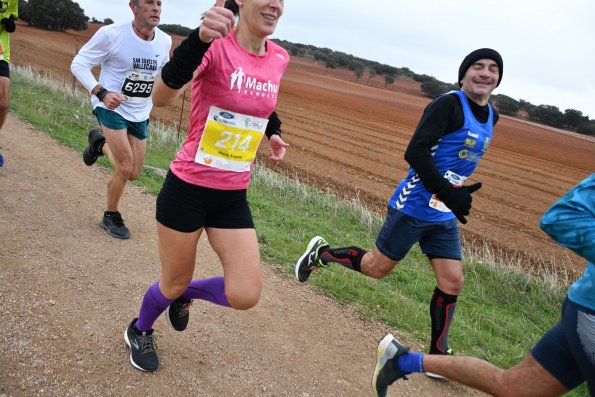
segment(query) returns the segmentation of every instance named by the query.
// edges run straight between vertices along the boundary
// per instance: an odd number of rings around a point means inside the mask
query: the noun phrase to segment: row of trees
[[[410,78],[421,83],[420,88],[428,98],[433,98],[448,91],[460,89],[458,84],[445,83],[432,76],[416,74],[407,68],[399,68],[360,58],[344,53],[331,50],[327,48],[323,48],[280,40],[274,40],[287,50],[291,55],[314,59],[319,62],[323,62],[328,69],[343,68],[351,70],[355,73],[355,81],[359,80],[368,70],[368,80],[378,75],[384,75],[385,87],[394,83],[395,79],[399,76]],[[516,100],[505,95],[500,94],[492,96],[492,102],[501,114],[516,116],[521,112],[527,116],[530,120],[558,128],[563,128],[576,131],[580,133],[595,136],[595,120],[591,119],[580,111],[573,109],[566,109],[563,113],[558,107],[550,105],[541,105],[537,106],[523,100]]]
[[[405,67],[399,68],[360,58],[345,53],[323,48],[280,40],[274,40],[292,55],[312,59],[318,62],[324,63],[325,67],[333,69],[342,68],[354,71],[356,81],[363,77],[367,71],[368,81],[377,76],[384,76],[385,87],[394,83],[399,76],[409,78],[421,83],[421,89],[428,97],[433,98],[447,91],[459,89],[458,85],[441,82],[432,76],[417,74]],[[79,4],[71,0],[19,0],[19,18],[30,25],[48,30],[61,31],[67,29],[82,30],[86,29],[89,18],[84,13]],[[546,105],[536,106],[524,100],[517,100],[502,94],[492,96],[492,100],[499,112],[506,115],[516,116],[521,112],[531,120],[558,128],[566,128],[581,133],[595,136],[595,120],[591,120],[580,111],[572,109],[568,109],[562,112],[556,106]],[[164,24],[159,27],[168,33],[186,36],[193,30],[178,24]],[[93,18],[90,22],[108,25],[114,22],[107,17],[103,22]]]
[[[162,24],[158,26],[162,30],[171,34],[173,34],[185,37],[189,35],[189,34],[194,30],[187,27],[177,24]]]
[[[527,115],[530,120],[558,128],[563,128],[576,131],[583,134],[595,136],[595,120],[591,120],[579,110],[571,109],[566,109],[563,113],[558,107],[550,105],[534,105],[527,101],[521,99],[517,100],[502,94],[492,96],[493,103],[501,114],[516,116],[521,112]]]
[[[68,0],[19,0],[19,18],[32,26],[38,27],[46,30],[59,31],[64,31],[65,29],[82,30],[86,29],[89,18],[85,15],[83,10],[78,3]]]
[[[440,94],[454,90],[459,90],[459,86],[456,84],[452,84],[444,83],[440,81],[433,79],[435,80],[423,82],[420,86],[421,89],[428,98],[434,98]]]
[[[290,55],[313,59],[318,62],[324,63],[325,67],[332,69],[342,68],[350,70],[354,72],[356,81],[363,77],[366,71],[368,72],[368,80],[377,76],[384,76],[385,87],[394,83],[395,79],[399,76],[407,77],[419,82],[432,81],[436,81],[435,77],[417,74],[405,67],[399,68],[373,61],[361,58],[342,52],[336,51],[326,48],[321,48],[310,45],[295,43],[283,40],[273,40],[287,50]]]
[[[110,18],[106,18],[102,21],[98,20],[94,17],[91,19],[85,15],[79,4],[71,0],[19,0],[19,18],[27,23],[31,26],[53,31],[63,31],[67,29],[80,30],[86,29],[88,22],[109,25],[115,22]],[[178,24],[163,24],[159,27],[164,31],[169,33],[183,36],[187,36],[193,30]]]
[[[105,25],[109,25],[114,23],[114,21],[110,18],[106,18],[102,21],[98,20],[94,17],[90,20],[90,23],[100,24]]]

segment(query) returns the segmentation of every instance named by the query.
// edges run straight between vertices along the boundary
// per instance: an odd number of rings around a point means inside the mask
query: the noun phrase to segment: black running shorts
[[[0,60],[0,76],[9,78],[10,71],[9,68],[9,63],[3,60]]]
[[[534,358],[538,362],[567,388],[572,389],[586,381],[591,395],[595,397],[595,335],[593,331],[595,327],[595,312],[585,307],[578,305],[567,298],[563,304],[561,321],[544,335],[531,351]]]
[[[158,222],[167,227],[182,232],[193,232],[203,227],[207,227],[227,229],[254,229],[254,224],[247,198],[247,190],[219,190],[193,185],[182,180],[175,175],[170,170],[167,175],[162,188],[157,198],[156,209],[156,218]]]

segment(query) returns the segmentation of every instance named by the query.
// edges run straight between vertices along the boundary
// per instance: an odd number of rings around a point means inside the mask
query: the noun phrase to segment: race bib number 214
[[[198,147],[195,159],[197,163],[229,171],[238,172],[249,171],[263,136],[268,120],[223,110],[212,106]]]

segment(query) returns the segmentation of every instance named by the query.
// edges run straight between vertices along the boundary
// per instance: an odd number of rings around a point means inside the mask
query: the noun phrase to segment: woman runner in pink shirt
[[[157,200],[156,216],[162,272],[161,278],[147,289],[137,318],[133,319],[124,333],[125,342],[131,349],[130,361],[134,367],[144,371],[155,371],[159,364],[154,342],[153,323],[165,311],[168,322],[176,331],[183,331],[188,324],[190,303],[196,298],[240,310],[250,309],[258,303],[263,286],[258,242],[246,195],[255,156],[262,138],[266,135],[269,140],[271,160],[283,160],[287,145],[280,137],[280,121],[275,112],[281,78],[288,65],[289,57],[286,51],[266,38],[273,33],[284,8],[284,0],[217,0],[216,5],[205,13],[201,25],[176,48],[170,61],[165,65],[153,91],[154,106],[165,106],[173,102],[190,82],[192,87],[190,125],[187,139],[173,162]],[[209,242],[221,261],[224,277],[193,280],[198,241],[204,229],[207,233]]]

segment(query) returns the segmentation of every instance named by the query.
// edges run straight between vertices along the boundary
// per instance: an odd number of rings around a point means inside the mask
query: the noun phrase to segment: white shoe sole
[[[131,344],[128,337],[127,333],[127,329],[125,330],[124,331],[124,339],[127,346],[130,350],[131,352],[129,358],[132,365],[132,366],[141,371],[146,372],[150,372],[137,365],[133,360],[132,355],[132,351]]]
[[[372,382],[372,387],[375,397],[378,397],[376,383],[378,375],[383,368],[386,364],[388,360],[386,356],[386,351],[388,347],[392,342],[396,338],[391,334],[389,333],[380,341],[377,350],[377,360],[372,379],[371,384]]]
[[[447,378],[441,375],[435,373],[429,372],[425,372],[425,375],[430,378],[438,380],[446,380]]]
[[[177,331],[174,327],[170,319],[169,310],[170,312],[171,305],[169,305],[164,312],[165,317],[167,322],[171,328],[175,331]]]

